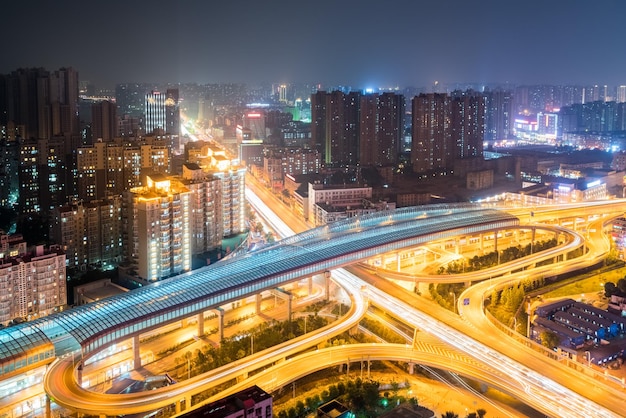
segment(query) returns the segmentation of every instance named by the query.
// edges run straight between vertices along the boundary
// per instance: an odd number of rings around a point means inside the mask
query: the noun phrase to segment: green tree
[[[296,411],[298,415],[298,416],[302,416],[305,412],[306,411],[304,403],[300,400],[299,399],[296,403]]]
[[[549,331],[544,331],[540,333],[541,344],[546,347],[550,349],[552,349],[558,346],[560,342],[560,337],[559,339],[558,335],[553,332]]]
[[[485,409],[481,408],[480,408],[476,410],[477,415],[478,413],[479,418],[484,418],[487,412]]]
[[[459,418],[458,414],[457,414],[452,411],[448,411],[441,415],[442,418]]]

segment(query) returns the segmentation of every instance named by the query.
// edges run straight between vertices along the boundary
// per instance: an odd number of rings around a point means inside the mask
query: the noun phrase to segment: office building
[[[304,208],[304,217],[308,220],[315,226],[322,225],[326,223],[322,217],[323,211],[328,212],[328,210],[321,211],[316,208],[317,205],[322,205],[346,208],[353,206],[357,207],[362,204],[364,199],[372,199],[372,187],[354,186],[355,187],[331,186],[327,186],[317,183],[308,183],[308,203],[306,208]]]
[[[146,94],[151,91],[151,87],[145,84],[129,83],[125,84],[117,84],[115,90],[115,95],[118,114],[122,117],[127,117],[137,119],[144,117]]]
[[[165,131],[166,125],[166,106],[167,94],[156,91],[154,90],[146,94],[145,101],[145,113],[144,130],[146,134],[153,133],[156,129]]]

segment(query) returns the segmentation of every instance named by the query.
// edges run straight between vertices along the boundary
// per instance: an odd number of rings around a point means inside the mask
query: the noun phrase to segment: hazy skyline
[[[624,35],[621,20],[626,14],[626,2],[618,0],[501,1],[333,0],[298,2],[279,0],[261,1],[127,1],[87,2],[75,0],[34,1],[3,4],[3,26],[7,48],[0,66],[0,74],[22,67],[44,67],[50,70],[71,66],[78,70],[81,80],[88,80],[100,87],[113,87],[116,83],[133,82],[246,82],[304,82],[361,86],[428,86],[436,80],[443,84],[454,82],[532,84],[626,84],[626,55],[622,42]]]

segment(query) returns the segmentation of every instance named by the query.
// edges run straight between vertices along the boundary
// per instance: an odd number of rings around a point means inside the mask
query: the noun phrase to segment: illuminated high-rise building
[[[0,324],[7,325],[9,321],[16,318],[29,319],[49,315],[56,309],[66,306],[66,265],[64,252],[58,247],[51,247],[47,249],[38,245],[32,253],[18,254],[14,256],[4,255],[0,260],[0,283],[5,291],[0,292]]]
[[[51,72],[41,68],[17,70],[0,78],[0,125],[11,128],[7,131],[11,137],[17,132],[22,135],[20,139],[18,179],[20,184],[18,201],[22,212],[45,211],[58,204],[64,204],[75,195],[75,149],[80,145],[78,110],[78,73],[71,68],[64,68]]]
[[[167,94],[156,91],[151,91],[145,95],[145,114],[144,131],[148,134],[154,132],[156,128],[165,131],[166,125],[166,108]]]
[[[181,182],[191,191],[190,199],[192,212],[191,239],[192,250],[193,254],[201,254],[213,250],[219,246],[224,236],[224,225],[222,213],[223,208],[221,190],[222,185],[220,179],[211,173],[204,170],[194,163],[184,163]]]
[[[288,102],[287,93],[287,85],[285,84],[281,84],[278,88],[278,90],[279,102],[283,103],[287,103]]]
[[[369,94],[361,96],[360,102],[359,159],[360,165],[365,166],[371,165],[378,166],[396,165],[398,158],[403,132],[404,104],[404,96],[393,93],[384,93],[382,94]]]
[[[482,94],[469,90],[464,92],[458,91],[453,92],[450,96],[446,94],[421,94],[413,98],[412,109],[413,124],[412,139],[411,160],[414,172],[422,172],[438,169],[451,169],[455,160],[483,156],[483,142],[485,118],[485,98]]]
[[[356,92],[345,93],[338,90],[330,92],[319,91],[311,96],[311,116],[312,120],[311,131],[311,145],[321,153],[324,163],[328,165],[356,165],[359,157],[359,119],[360,93]]]
[[[51,239],[61,245],[65,252],[68,267],[83,268],[96,265],[106,269],[116,266],[121,260],[123,255],[122,228],[122,221],[121,214],[122,206],[121,195],[108,200],[100,200],[58,207],[52,211],[52,224],[50,230]]]
[[[511,134],[512,112],[512,95],[510,91],[503,90],[485,91],[486,100],[485,123],[485,128],[484,141],[496,141],[510,138]]]
[[[626,85],[621,85],[616,88],[616,100],[618,103],[622,103],[626,102]]]
[[[77,169],[78,197],[83,201],[98,200],[118,195],[131,188],[141,186],[141,173],[168,173],[170,165],[170,152],[165,140],[157,140],[151,143],[144,142],[114,143],[97,142],[91,146],[77,148]]]
[[[146,186],[132,189],[124,194],[125,198],[125,203],[123,216],[126,220],[127,234],[129,241],[124,243],[127,251],[127,257],[136,264],[139,281],[146,283],[154,282],[191,269],[192,246],[191,239],[192,214],[191,191],[180,183],[160,174],[148,176]]]
[[[449,124],[450,124],[449,105],[450,98],[445,94],[435,93],[416,95],[412,101],[412,136],[411,163],[415,172],[422,172],[438,168],[446,167],[452,159],[452,155]]]
[[[460,159],[478,157],[482,157],[483,153],[484,132],[485,126],[485,106],[486,102],[484,94],[471,90],[466,91],[456,91],[451,94],[450,106],[450,116],[451,140],[453,144],[454,159]]]

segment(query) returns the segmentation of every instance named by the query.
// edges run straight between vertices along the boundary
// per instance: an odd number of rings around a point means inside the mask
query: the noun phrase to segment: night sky
[[[79,71],[81,80],[89,80],[98,87],[111,87],[120,82],[246,82],[305,82],[363,87],[426,86],[437,80],[441,83],[469,83],[626,84],[626,0],[531,0],[522,2],[511,0],[272,0],[258,1],[228,0],[167,1],[124,0],[20,0],[0,5],[3,46],[0,74],[22,67],[46,67],[49,71],[70,65]]]

